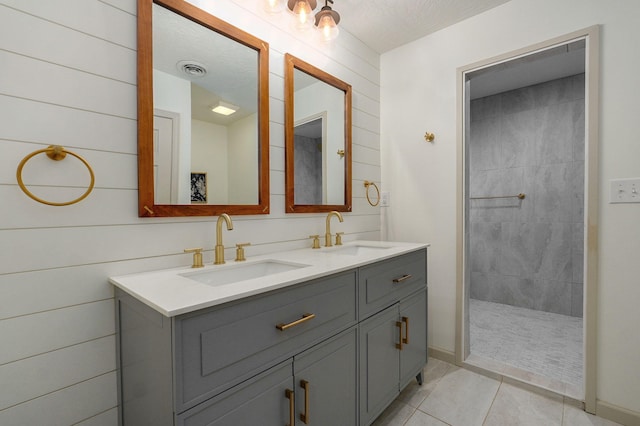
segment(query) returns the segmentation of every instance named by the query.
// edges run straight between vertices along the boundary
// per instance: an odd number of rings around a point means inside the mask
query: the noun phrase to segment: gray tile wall
[[[294,139],[294,180],[295,184],[294,189],[294,199],[296,204],[322,204],[322,139],[310,138],[296,135]]]
[[[469,197],[509,195],[525,193],[526,199],[469,200],[470,291],[471,298],[575,316],[582,316],[584,152],[584,74],[580,74],[471,101],[471,123],[468,159]]]

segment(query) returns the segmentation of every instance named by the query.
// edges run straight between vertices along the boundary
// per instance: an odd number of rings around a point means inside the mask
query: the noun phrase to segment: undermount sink
[[[258,262],[226,266],[216,269],[179,274],[184,277],[205,284],[212,286],[219,286],[228,284],[257,278],[281,273],[309,266],[305,264],[292,263],[275,260],[264,260]]]
[[[344,255],[352,255],[350,256],[365,255],[379,253],[384,250],[387,250],[392,247],[386,246],[368,245],[364,245],[356,244],[332,249],[326,253],[332,253]]]

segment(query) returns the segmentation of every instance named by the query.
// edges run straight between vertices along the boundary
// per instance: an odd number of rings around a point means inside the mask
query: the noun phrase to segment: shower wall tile
[[[474,122],[470,132],[469,155],[470,171],[483,170],[491,170],[500,168],[501,150],[500,137],[501,123],[501,119],[497,117],[492,117]]]
[[[473,100],[470,104],[470,121],[474,122],[478,120],[483,120],[487,118],[501,115],[501,104],[502,98],[501,94],[498,94]]]
[[[571,174],[572,192],[571,196],[572,208],[572,222],[577,223],[583,223],[584,219],[584,194],[585,188],[584,161],[576,161],[571,164]]]
[[[572,76],[536,85],[531,87],[535,94],[535,103],[536,107],[551,105],[575,100],[581,97],[584,98],[584,89],[581,94],[577,89],[574,76]]]
[[[573,228],[573,232],[572,263],[572,268],[573,270],[571,282],[582,285],[583,281],[584,257],[584,227],[582,223],[572,224]]]
[[[585,161],[585,116],[584,99],[580,100],[574,101],[573,111],[573,131],[572,136],[573,148],[572,146],[573,154],[573,161]]]
[[[584,74],[471,101],[472,124],[469,151],[469,197],[526,194],[525,200],[511,199],[469,200],[470,290],[472,298],[568,315],[582,316],[584,176]]]
[[[529,87],[503,92],[501,102],[502,102],[501,109],[503,114],[509,114],[529,110],[535,108],[534,91]]]
[[[551,280],[537,279],[534,280],[535,294],[534,309],[539,310],[566,315],[571,315],[572,303],[571,304],[572,294],[572,284],[569,282],[564,282]]]
[[[470,242],[470,257],[471,263],[470,267],[472,272],[496,272],[496,258],[495,253],[499,252],[502,243],[501,232],[501,223],[488,223],[480,222],[478,223],[471,223],[470,228],[471,235]]]
[[[539,269],[535,274],[535,278],[540,278],[561,281],[571,282],[573,278],[572,251],[573,241],[573,228],[571,224],[558,223],[544,224],[549,226],[549,233],[547,234],[546,247],[543,249]]]
[[[536,145],[539,138],[538,131],[541,111],[532,109],[524,111],[505,115],[502,121],[502,125],[500,137],[502,148],[502,152],[501,167],[506,168],[524,166],[535,164],[536,158]]]
[[[538,156],[536,164],[543,165],[565,163],[573,160],[575,117],[574,111],[576,103],[571,101],[570,103],[556,104],[541,108],[540,121],[539,123],[540,133],[538,140]]]
[[[575,317],[583,317],[583,296],[584,292],[582,283],[572,283],[571,315]]]
[[[572,221],[573,217],[572,213],[573,209],[572,197],[575,186],[575,174],[570,164],[555,164],[553,165],[541,166],[537,169],[534,180],[535,185],[534,188],[535,199],[534,210],[535,219],[540,222],[563,222],[567,223]]]

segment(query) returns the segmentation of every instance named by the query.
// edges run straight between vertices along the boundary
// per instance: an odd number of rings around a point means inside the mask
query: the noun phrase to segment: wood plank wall
[[[211,261],[215,230],[213,218],[141,219],[137,217],[136,99],[136,0],[0,0],[0,343],[0,424],[117,425],[117,404],[113,290],[107,280],[109,276],[187,265],[191,259],[182,252],[185,247],[205,246],[205,261]],[[379,56],[344,31],[336,43],[325,47],[308,37],[292,33],[283,17],[272,19],[258,10],[253,0],[191,0],[195,4],[270,43],[271,175],[271,215],[234,217],[234,230],[224,234],[226,246],[250,240],[247,257],[276,250],[307,247],[307,235],[324,232],[324,214],[284,215],[284,172],[283,81],[284,53],[289,52],[353,85],[353,177],[354,209],[337,228],[346,232],[345,239],[380,239],[380,208],[367,205],[362,181],[371,179],[380,185]],[[33,201],[20,191],[14,174],[21,158],[50,144],[60,144],[86,158],[96,173],[96,188],[86,200],[68,207],[51,207]],[[89,180],[86,170],[72,158],[54,163],[42,155],[32,159],[24,169],[24,177],[32,192],[44,198],[58,201],[72,199],[83,193]]]

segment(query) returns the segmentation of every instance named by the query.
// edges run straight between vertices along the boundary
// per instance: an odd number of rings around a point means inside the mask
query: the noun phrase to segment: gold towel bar
[[[516,198],[521,199],[521,200],[525,198],[525,194],[524,193],[520,193],[516,195],[502,196],[496,196],[476,197],[470,197],[471,200],[478,199],[491,199],[510,198]]]
[[[35,151],[28,155],[19,163],[16,174],[18,183],[22,191],[28,196],[36,201],[47,205],[56,206],[64,206],[76,203],[87,197],[94,187],[95,179],[94,173],[87,161],[77,154],[66,150],[62,146],[56,145],[50,145],[49,147]],[[87,168],[90,174],[90,183],[86,192],[76,199],[66,202],[53,202],[44,200],[31,193],[26,187],[22,179],[22,170],[27,161],[41,153],[45,153],[51,159],[55,161],[59,161],[65,158],[68,153],[80,160]]]

